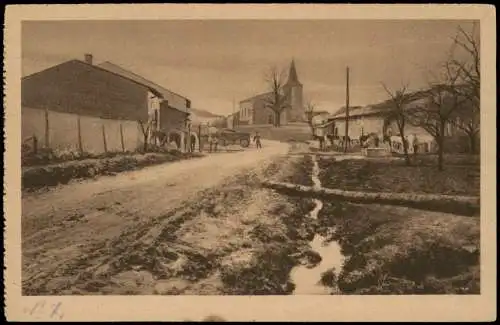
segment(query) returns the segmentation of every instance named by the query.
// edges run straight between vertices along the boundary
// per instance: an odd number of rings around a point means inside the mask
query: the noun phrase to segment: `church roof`
[[[300,84],[297,73],[295,65],[295,61],[292,59],[288,76],[287,86],[288,85]]]
[[[288,86],[301,85],[301,83],[299,82],[297,73],[294,60],[292,59],[289,72],[288,75],[288,79],[285,85]],[[264,93],[258,94],[240,101],[239,103],[249,102],[251,101],[255,101],[267,98],[270,96],[272,96],[273,92],[268,92]]]
[[[245,102],[254,101],[267,98],[271,96],[272,94],[272,92],[265,92],[267,93],[262,93],[243,100],[239,102],[241,103]]]

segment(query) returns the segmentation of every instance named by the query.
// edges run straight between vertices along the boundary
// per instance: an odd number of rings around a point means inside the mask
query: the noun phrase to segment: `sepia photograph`
[[[135,18],[107,19],[89,16],[84,19],[24,19],[19,24],[17,95],[13,107],[18,121],[16,143],[19,159],[9,167],[19,169],[17,176],[19,213],[8,217],[19,223],[18,289],[22,297],[96,297],[233,296],[357,297],[359,304],[373,296],[484,296],[484,260],[483,218],[485,152],[495,159],[494,143],[485,144],[484,69],[483,55],[485,41],[494,47],[491,37],[484,40],[481,18],[406,19],[278,18],[205,19]],[[25,313],[63,320],[59,303],[33,299]],[[208,313],[204,321],[225,321],[228,316]],[[491,100],[496,100],[495,86],[489,86]],[[497,228],[493,217],[488,227]]]

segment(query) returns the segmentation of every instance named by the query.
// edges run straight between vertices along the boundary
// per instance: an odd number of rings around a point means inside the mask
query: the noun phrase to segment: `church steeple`
[[[288,79],[287,84],[290,85],[296,85],[301,83],[299,82],[296,70],[295,63],[294,59],[292,59],[288,76]]]

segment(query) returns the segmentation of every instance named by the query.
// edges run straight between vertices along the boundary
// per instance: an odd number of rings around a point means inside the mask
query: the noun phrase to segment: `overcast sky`
[[[347,64],[351,70],[351,105],[365,105],[387,99],[380,82],[384,82],[390,87],[396,87],[407,82],[415,89],[424,87],[429,70],[433,70],[447,55],[458,25],[470,30],[470,23],[461,21],[356,21],[350,20],[298,21],[184,20],[180,21],[90,21],[24,22],[22,30],[22,74],[27,75],[71,59],[83,59],[84,53],[92,53],[97,64],[103,61],[110,61],[141,75],[191,99],[194,107],[220,114],[231,114],[233,98],[238,101],[267,90],[264,78],[266,70],[273,65],[286,69],[294,57],[299,79],[303,83],[306,100],[311,100],[324,110],[335,111],[345,103],[345,71]]]

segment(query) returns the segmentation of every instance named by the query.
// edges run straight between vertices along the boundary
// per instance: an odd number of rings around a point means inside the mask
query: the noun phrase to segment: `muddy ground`
[[[480,233],[479,214],[472,216],[466,216],[419,210],[409,208],[374,204],[354,204],[338,201],[326,202],[319,216],[319,232],[340,243],[343,254],[347,256],[343,269],[338,278],[338,288],[345,294],[480,294],[479,266],[480,262]],[[345,185],[359,190],[367,184],[368,190],[381,189],[390,190],[389,181],[401,190],[401,186],[411,187],[415,190],[434,191],[438,190],[445,193],[457,193],[456,183],[465,181],[466,174],[456,180],[450,179],[445,183],[436,184],[431,188],[425,188],[425,182],[429,182],[429,178],[420,178],[416,185],[406,182],[398,185],[395,179],[377,183],[377,178],[389,172],[376,169],[375,173],[368,173],[374,163],[370,162],[345,160],[334,163],[323,158],[320,162],[322,169],[320,177],[323,183],[335,188]],[[410,179],[415,175],[405,175],[399,170],[399,178]],[[409,167],[421,174],[422,170],[415,167]],[[405,168],[396,164],[394,168],[398,169]],[[469,194],[476,189],[468,187]],[[457,172],[452,167],[450,172]]]
[[[308,241],[314,236],[314,229],[305,220],[305,216],[313,206],[310,200],[284,196],[260,187],[259,183],[265,179],[279,180],[292,179],[298,182],[306,182],[309,175],[301,173],[309,158],[297,156],[282,156],[267,161],[256,168],[250,168],[226,178],[221,183],[203,190],[188,200],[158,217],[144,220],[137,218],[133,225],[106,241],[99,241],[85,246],[85,254],[79,256],[69,252],[63,260],[48,256],[38,248],[23,251],[23,295],[98,295],[191,294],[204,295],[225,294],[248,295],[291,294],[294,286],[289,279],[290,268],[299,263],[307,263],[314,254],[309,251]],[[41,223],[26,223],[24,244],[30,243],[29,238],[40,238],[35,234]],[[73,241],[73,245],[67,245],[69,250],[80,244]],[[83,222],[85,218],[80,215],[75,222]],[[63,236],[62,232],[50,236]],[[64,231],[62,223],[59,230]]]

